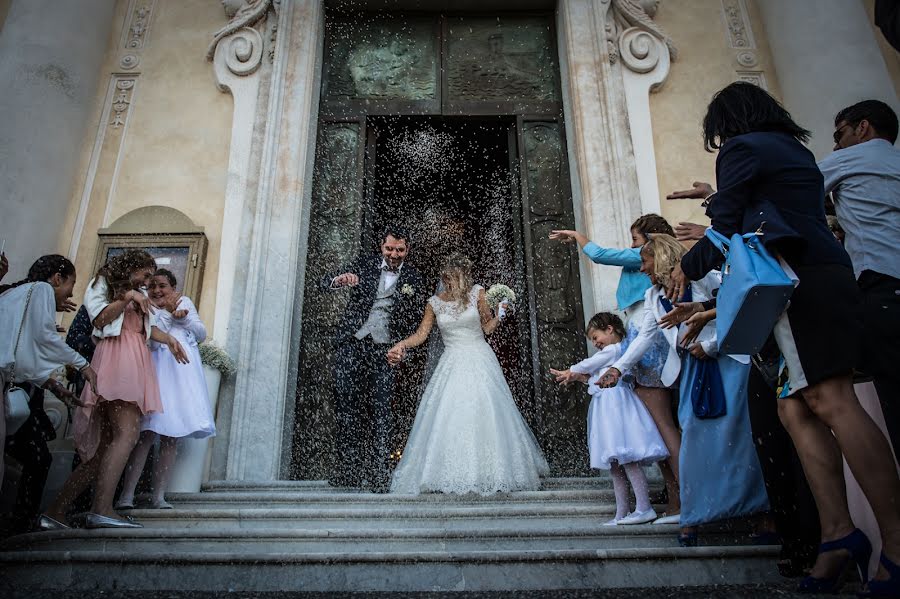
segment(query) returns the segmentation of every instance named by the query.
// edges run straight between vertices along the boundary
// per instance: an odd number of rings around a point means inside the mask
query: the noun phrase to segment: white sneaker
[[[652,507],[646,511],[640,512],[636,511],[622,519],[617,523],[620,525],[635,525],[649,523],[657,518],[657,514]]]
[[[675,514],[673,515],[664,515],[660,517],[653,521],[653,524],[680,524],[680,514]]]

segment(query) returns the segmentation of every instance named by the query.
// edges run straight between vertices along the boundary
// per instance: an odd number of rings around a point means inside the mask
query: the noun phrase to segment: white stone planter
[[[208,471],[210,438],[199,439],[185,438],[179,441],[176,460],[173,469],[168,490],[170,492],[199,492],[202,482],[206,479]],[[221,372],[204,364],[203,369],[205,374],[211,410],[215,416],[219,389],[221,381]]]

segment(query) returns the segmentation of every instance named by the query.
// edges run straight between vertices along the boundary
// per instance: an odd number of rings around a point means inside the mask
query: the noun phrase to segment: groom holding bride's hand
[[[393,418],[391,406],[396,368],[385,359],[388,349],[413,333],[422,315],[426,294],[421,277],[415,268],[405,262],[410,249],[410,235],[399,227],[388,227],[382,236],[379,255],[361,257],[335,274],[326,276],[322,283],[325,288],[338,292],[349,292],[350,297],[336,335],[335,384],[335,409],[338,428],[336,438],[338,470],[330,480],[334,485],[360,487],[364,485],[376,491],[387,491],[390,479],[390,461]]]

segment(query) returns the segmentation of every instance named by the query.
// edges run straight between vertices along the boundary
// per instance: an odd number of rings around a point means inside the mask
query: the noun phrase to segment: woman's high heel
[[[900,566],[890,560],[881,552],[880,558],[880,562],[891,577],[886,580],[869,580],[867,584],[867,591],[858,594],[863,597],[874,597],[878,598],[887,597],[900,597]]]
[[[802,580],[798,588],[799,593],[836,593],[844,583],[845,574],[849,565],[854,562],[860,574],[860,580],[866,580],[866,574],[872,551],[871,544],[865,534],[860,529],[855,529],[852,533],[840,539],[823,543],[819,546],[819,554],[842,549],[849,551],[850,555],[834,577],[820,578],[808,576]]]

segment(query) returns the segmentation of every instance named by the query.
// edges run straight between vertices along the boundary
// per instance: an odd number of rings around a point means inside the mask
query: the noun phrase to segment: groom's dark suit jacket
[[[367,320],[377,293],[381,273],[382,255],[360,258],[334,273],[327,275],[322,281],[323,287],[330,287],[332,280],[341,273],[355,273],[359,278],[359,285],[349,288],[350,297],[341,322],[336,333],[336,340],[339,344],[353,336]],[[409,336],[414,332],[421,320],[427,295],[425,286],[419,272],[408,263],[404,263],[401,269],[396,284],[389,328],[392,344]]]

